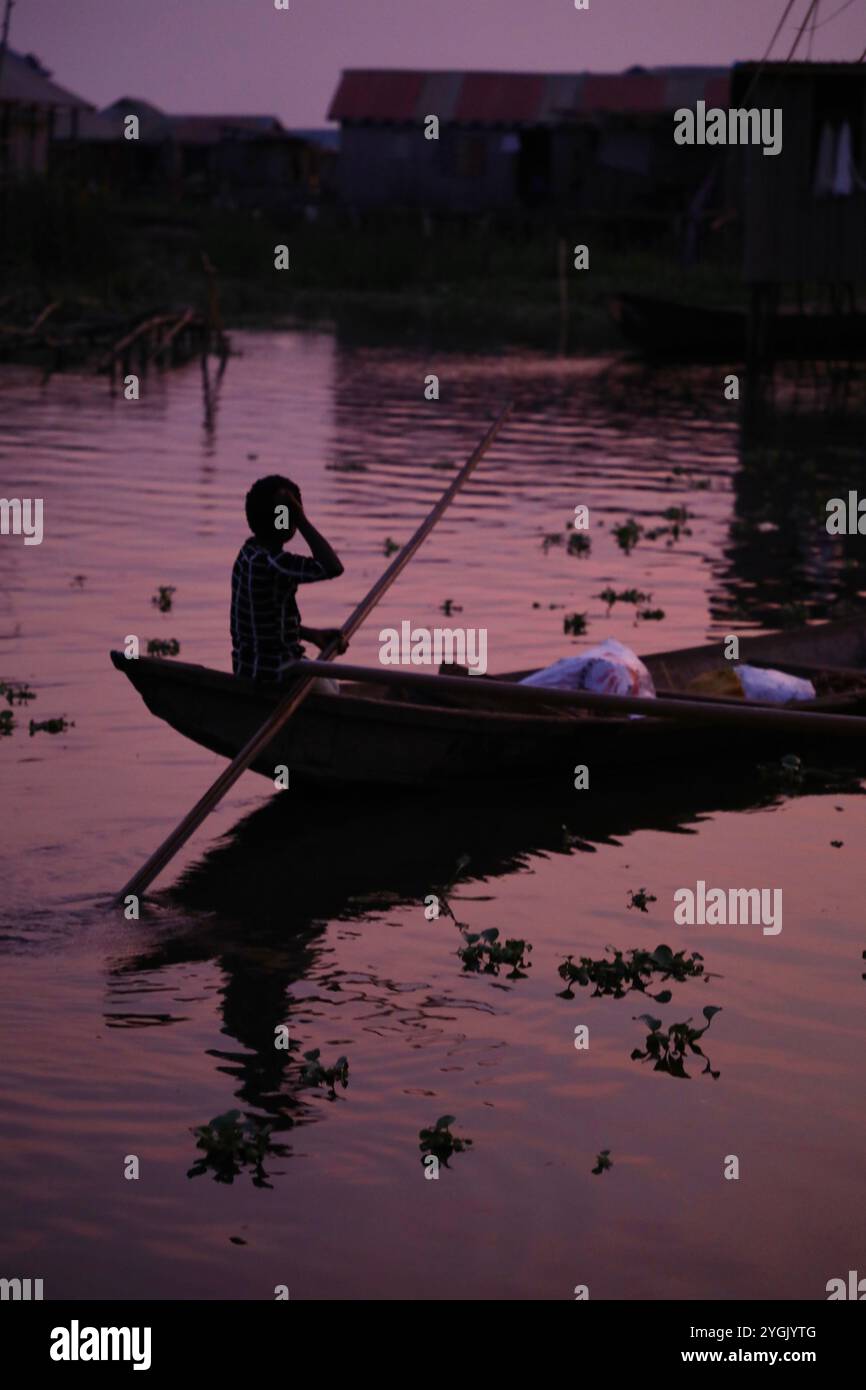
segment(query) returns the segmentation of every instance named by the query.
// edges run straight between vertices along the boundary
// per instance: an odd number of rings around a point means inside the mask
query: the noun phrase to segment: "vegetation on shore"
[[[617,249],[606,225],[584,218],[560,232],[552,222],[502,227],[485,218],[461,223],[431,222],[407,213],[357,222],[328,207],[314,223],[294,213],[255,213],[181,202],[131,202],[74,187],[40,182],[18,188],[8,197],[1,253],[3,277],[27,314],[59,299],[97,314],[135,315],[162,305],[192,302],[203,307],[206,293],[200,254],[205,250],[217,269],[221,308],[227,326],[264,326],[295,319],[337,321],[343,328],[424,337],[434,332],[442,343],[497,337],[545,346],[557,343],[566,321],[569,346],[616,346],[621,339],[607,312],[607,299],[616,292],[633,291],[727,306],[743,300],[737,259],[685,269],[674,252]],[[574,271],[571,250],[580,241],[590,248],[590,270]],[[289,247],[290,269],[274,269],[274,247]],[[566,312],[563,308],[559,239],[566,241],[565,270]]]

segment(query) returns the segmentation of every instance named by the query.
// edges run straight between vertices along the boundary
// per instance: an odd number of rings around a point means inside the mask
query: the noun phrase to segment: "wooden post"
[[[569,311],[567,267],[568,261],[568,250],[565,237],[560,234],[557,245],[557,261],[559,293],[560,326],[559,349],[560,354],[564,354],[567,348]]]

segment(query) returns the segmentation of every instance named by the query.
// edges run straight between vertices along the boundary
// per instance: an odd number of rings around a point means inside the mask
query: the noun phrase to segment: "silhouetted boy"
[[[325,538],[318,532],[304,512],[300,490],[288,477],[272,475],[257,480],[246,495],[246,515],[252,534],[242,546],[233,567],[231,609],[232,660],[234,674],[253,680],[278,683],[287,664],[305,656],[302,640],[323,648],[330,640],[339,636],[339,630],[303,628],[296,598],[297,585],[335,578],[343,574],[343,565]],[[311,557],[283,552],[283,545],[299,531],[311,550]],[[339,650],[345,652],[347,644],[342,638]],[[320,684],[336,689],[333,681]]]

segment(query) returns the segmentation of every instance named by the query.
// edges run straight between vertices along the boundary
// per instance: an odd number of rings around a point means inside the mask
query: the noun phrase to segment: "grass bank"
[[[562,320],[559,235],[552,223],[505,228],[489,222],[423,225],[419,218],[386,219],[357,226],[328,210],[313,224],[295,215],[256,214],[178,203],[128,202],[42,182],[6,195],[1,256],[4,286],[25,315],[58,298],[90,305],[96,313],[136,314],[160,305],[203,301],[202,249],[217,268],[221,306],[227,326],[264,325],[292,319],[331,320],[362,333],[442,338],[462,342],[500,337],[512,342],[551,345],[559,338]],[[742,300],[736,256],[730,247],[724,259],[685,270],[672,249],[625,246],[621,224],[586,219],[563,232],[569,345],[594,348],[618,344],[618,334],[607,313],[607,301],[615,292],[631,290],[727,307]],[[574,270],[570,248],[579,241],[589,246],[589,270]],[[289,270],[274,269],[274,247],[289,247]]]

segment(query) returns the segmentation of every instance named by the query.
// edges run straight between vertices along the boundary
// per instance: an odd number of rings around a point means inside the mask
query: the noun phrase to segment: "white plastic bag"
[[[816,698],[816,689],[810,680],[774,670],[758,668],[747,664],[737,663],[733,668],[740,682],[746,699],[776,704],[784,704],[797,700],[810,700]]]
[[[524,679],[521,683],[544,688],[576,691],[584,690],[602,694],[651,697],[656,694],[651,675],[645,666],[631,649],[614,639],[610,638],[578,655],[563,658]]]

